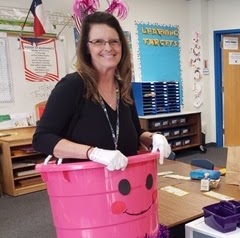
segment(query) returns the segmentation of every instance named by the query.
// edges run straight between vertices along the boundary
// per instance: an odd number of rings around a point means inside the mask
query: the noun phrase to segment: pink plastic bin
[[[139,155],[129,157],[129,163],[127,167],[124,171],[109,171],[103,166],[97,163],[91,162],[81,162],[64,164],[58,165],[51,163],[47,165],[40,164],[36,166],[36,170],[41,173],[42,178],[46,183],[51,206],[54,223],[58,238],[153,238],[157,237],[158,227],[157,170],[157,159],[160,153],[146,153]]]

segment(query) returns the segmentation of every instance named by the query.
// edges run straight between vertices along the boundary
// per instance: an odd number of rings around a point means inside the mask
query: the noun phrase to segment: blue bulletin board
[[[179,27],[177,26],[155,24],[145,23],[136,23],[138,38],[138,59],[141,66],[141,77],[140,81],[182,81],[181,71],[180,50]]]

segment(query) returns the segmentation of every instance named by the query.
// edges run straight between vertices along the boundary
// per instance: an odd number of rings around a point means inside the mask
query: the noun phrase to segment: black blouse
[[[37,125],[36,131],[33,137],[33,147],[38,151],[42,153],[53,155],[54,148],[61,139],[65,138],[77,143],[84,144],[104,149],[114,150],[115,148],[109,123],[100,103],[95,103],[90,100],[85,99],[82,95],[84,90],[84,82],[80,75],[77,72],[67,75],[62,79],[58,83],[52,91],[47,103],[44,113]],[[139,142],[139,137],[144,130],[142,130],[140,124],[135,104],[131,105],[124,104],[120,98],[119,109],[119,131],[118,148],[125,156],[129,156],[137,154]],[[105,103],[111,124],[115,131],[116,123],[117,112],[115,111]]]

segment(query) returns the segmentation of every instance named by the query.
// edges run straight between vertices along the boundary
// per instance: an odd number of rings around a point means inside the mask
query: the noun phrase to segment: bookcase
[[[35,165],[44,161],[45,155],[44,155],[33,150],[32,145],[32,137],[36,127],[26,127],[24,128],[17,128],[6,130],[0,130],[0,144],[1,148],[0,159],[2,169],[3,177],[3,189],[4,193],[12,196],[16,196],[45,189],[46,189],[46,185],[42,180],[40,174],[35,171]]]
[[[172,113],[144,116],[139,116],[142,128],[143,128],[151,132],[156,132],[158,131],[166,137],[173,151],[175,151],[199,146],[202,144],[201,121],[201,112],[181,112],[179,113]]]

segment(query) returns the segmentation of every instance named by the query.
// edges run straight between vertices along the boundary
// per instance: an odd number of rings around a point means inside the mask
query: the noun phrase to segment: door
[[[222,41],[223,45],[223,55],[223,63],[222,67],[223,71],[223,101],[224,129],[225,141],[224,145],[229,146],[240,145],[240,36],[236,35],[223,35]]]

